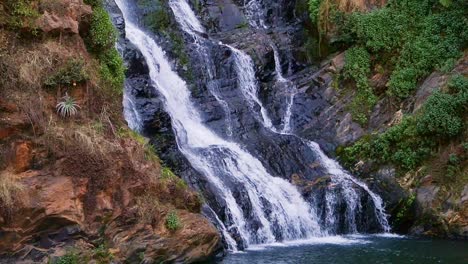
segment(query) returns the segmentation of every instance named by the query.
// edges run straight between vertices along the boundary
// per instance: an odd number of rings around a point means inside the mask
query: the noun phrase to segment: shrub
[[[35,19],[40,15],[37,10],[34,6],[32,0],[6,0],[3,5],[10,16],[7,20],[7,24],[14,29],[29,29],[32,33],[36,33]]]
[[[74,253],[70,253],[70,252],[58,258],[58,259],[51,263],[52,264],[80,264],[80,259],[78,255]]]
[[[436,92],[429,98],[424,107],[424,111],[419,120],[417,126],[418,132],[422,134],[428,134],[436,137],[445,138],[455,137],[461,133],[463,129],[463,118],[461,115],[462,106],[458,100],[449,94],[445,94],[440,92]]]
[[[114,258],[113,254],[109,252],[109,251],[108,247],[104,244],[100,244],[98,247],[93,250],[93,259],[97,260],[99,264],[100,263],[111,263],[111,262]]]
[[[93,14],[91,22],[89,39],[88,41],[90,45],[92,50],[96,52],[102,51],[111,48],[114,44],[117,37],[117,33],[113,25],[109,15],[103,7],[98,6],[93,9]]]
[[[89,78],[85,68],[84,60],[80,59],[72,59],[67,62],[65,66],[59,69],[57,73],[47,78],[44,84],[49,87],[64,86],[70,86],[87,81]]]
[[[166,226],[169,230],[174,231],[178,230],[181,226],[181,224],[178,216],[176,212],[175,211],[171,211],[166,217],[166,223],[165,221]]]
[[[311,21],[315,24],[317,24],[318,23],[320,7],[322,1],[320,0],[309,0],[308,2],[309,10],[309,14]]]
[[[101,77],[112,89],[115,93],[121,95],[123,92],[123,86],[125,79],[125,68],[124,63],[122,58],[118,52],[115,48],[111,48],[102,53],[99,57],[100,61],[100,71]]]
[[[460,75],[456,75],[450,81],[448,85],[449,90],[445,92],[436,92],[430,96],[420,111],[413,116],[408,116],[403,119],[401,123],[390,128],[385,132],[381,134],[363,138],[358,141],[354,144],[341,150],[338,154],[346,166],[352,166],[362,159],[370,160],[381,164],[390,163],[395,165],[403,171],[407,171],[415,169],[434,152],[442,140],[450,140],[459,136],[465,131],[465,113],[468,103],[468,79]],[[455,165],[450,163],[448,169],[455,170]]]
[[[397,1],[389,1],[386,7],[366,13],[355,12],[347,16],[342,34],[346,36],[351,36],[357,47],[364,47],[374,55],[375,62],[393,70],[388,85],[390,95],[400,98],[405,98],[412,94],[420,80],[435,69],[447,70],[460,55],[468,42],[468,34],[466,30],[468,23],[465,13],[466,7],[466,1],[458,0],[440,3],[433,0],[413,0]]]
[[[374,94],[372,89],[369,85],[367,76],[370,74],[370,70],[371,60],[370,55],[366,49],[362,47],[353,47],[346,51],[345,58],[344,77],[355,81],[357,89],[356,94],[350,106],[350,110],[354,120],[362,125],[366,124],[368,120],[368,116],[372,110],[377,101],[377,98]]]
[[[169,16],[164,9],[160,6],[154,11],[149,13],[144,16],[144,21],[147,26],[152,30],[156,32],[164,31],[168,29],[170,25],[170,18]]]

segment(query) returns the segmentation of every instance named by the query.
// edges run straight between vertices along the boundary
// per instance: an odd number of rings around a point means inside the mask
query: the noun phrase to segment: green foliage
[[[369,115],[377,101],[377,97],[374,95],[373,91],[368,82],[368,76],[370,73],[371,60],[370,55],[366,49],[362,47],[353,47],[346,51],[345,58],[344,77],[355,81],[357,89],[356,95],[351,103],[350,108],[354,120],[363,125],[367,123]]]
[[[102,0],[84,0],[84,3],[93,7],[93,8],[96,7],[101,7],[103,3]]]
[[[171,169],[167,167],[163,167],[161,171],[161,175],[162,179],[173,179],[178,177],[173,173]]]
[[[420,112],[412,116],[408,116],[403,119],[401,123],[388,129],[387,131],[379,135],[363,138],[351,146],[345,148],[338,153],[343,162],[348,166],[352,166],[361,159],[365,159],[373,161],[380,164],[391,163],[395,165],[405,172],[416,168],[433,153],[441,140],[451,140],[460,136],[465,130],[465,113],[467,109],[468,101],[468,82],[467,78],[460,75],[453,77],[448,86],[449,90],[445,92],[436,92],[430,96]]]
[[[367,76],[370,72],[370,68],[371,62],[370,55],[365,48],[361,47],[354,47],[347,50],[345,54],[345,60],[344,73],[345,77],[350,78],[354,80],[361,85],[367,85]]]
[[[87,81],[89,77],[86,71],[84,60],[80,59],[72,59],[67,62],[65,66],[59,69],[57,73],[54,74],[46,79],[44,84],[49,87],[66,86],[71,86]]]
[[[69,252],[65,255],[60,257],[56,260],[51,263],[54,264],[81,264],[79,256],[75,253],[71,252]]]
[[[430,135],[439,138],[449,138],[459,136],[464,130],[464,120],[463,113],[467,110],[468,100],[468,78],[458,75],[449,82],[449,93],[436,92],[429,98],[424,106],[423,113],[418,121],[417,128],[419,133],[423,135]]]
[[[393,69],[388,85],[390,94],[400,98],[405,98],[411,95],[420,80],[435,69],[441,69],[447,71],[454,62],[458,58],[468,42],[468,38],[466,13],[467,3],[461,0],[447,1],[441,1],[441,5],[436,0],[393,0],[388,3],[386,7],[371,12],[363,13],[356,12],[349,15],[345,21],[345,30],[342,34],[351,36],[354,45],[366,47],[375,57],[374,63],[382,64],[389,69]]]
[[[181,223],[179,218],[176,212],[175,211],[171,211],[166,217],[166,221],[165,223],[167,228],[172,231],[175,231],[181,228]]]
[[[114,44],[117,37],[117,33],[112,23],[109,15],[103,7],[98,6],[93,9],[93,16],[92,16],[89,39],[88,41],[91,49],[96,52],[102,51],[111,48]]]
[[[35,19],[39,17],[38,11],[33,4],[33,0],[6,0],[3,4],[7,12],[11,16],[7,20],[7,25],[14,29],[29,29],[32,33],[36,33]]]
[[[322,0],[309,0],[308,3],[309,14],[311,21],[315,24],[317,24],[318,23],[320,7]]]
[[[396,219],[395,221],[397,225],[403,223],[408,217],[410,213],[411,208],[413,208],[416,197],[414,194],[412,194],[406,199],[400,202],[400,207],[396,215]]]
[[[97,263],[103,263],[101,264],[110,263],[114,258],[113,254],[109,252],[109,251],[108,247],[104,244],[100,244],[98,247],[93,250],[92,255],[93,259],[97,261]]]
[[[104,52],[99,55],[100,63],[100,70],[101,76],[104,81],[108,83],[115,93],[121,95],[123,92],[123,86],[125,79],[125,68],[124,63],[122,58],[118,52],[115,48],[110,48]]]

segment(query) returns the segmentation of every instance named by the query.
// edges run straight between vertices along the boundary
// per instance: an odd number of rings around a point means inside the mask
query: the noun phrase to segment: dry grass
[[[153,224],[157,223],[161,220],[160,216],[163,211],[163,209],[156,194],[155,193],[146,191],[144,194],[136,198],[136,208],[138,213],[139,219],[142,223],[149,224]]]
[[[5,171],[0,172],[0,207],[9,211],[14,207],[16,203],[20,201],[19,197],[20,193],[24,190],[24,186],[16,180],[16,178],[14,174],[7,170],[3,170]]]

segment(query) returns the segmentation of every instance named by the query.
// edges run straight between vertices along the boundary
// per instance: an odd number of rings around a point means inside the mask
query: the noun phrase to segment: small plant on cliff
[[[75,99],[70,96],[67,93],[62,99],[56,106],[57,112],[60,115],[65,118],[68,117],[75,116],[78,112],[78,108],[80,108],[80,106],[76,103]]]
[[[82,263],[78,255],[79,254],[77,254],[73,252],[67,252],[65,255],[58,258],[54,261],[51,261],[48,263],[53,264],[77,264]]]
[[[97,263],[103,263],[101,264],[108,263],[112,263],[110,262],[114,259],[114,255],[110,252],[109,253],[109,248],[103,243],[93,250],[93,254],[92,255],[93,259],[97,261]]]
[[[166,223],[165,221],[166,226],[169,230],[174,231],[178,230],[181,226],[180,220],[176,212],[174,211],[173,211],[169,213],[166,218]]]

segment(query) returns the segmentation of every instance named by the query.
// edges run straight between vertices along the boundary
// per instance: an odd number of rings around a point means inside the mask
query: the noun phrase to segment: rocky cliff
[[[101,263],[132,263],[161,261],[168,262],[195,262],[209,259],[220,250],[220,236],[214,226],[200,214],[202,203],[199,196],[162,164],[147,140],[128,128],[123,118],[122,99],[123,83],[118,78],[122,60],[114,50],[115,34],[108,16],[98,1],[23,1],[1,1],[0,10],[0,263],[84,263],[92,260]]]

